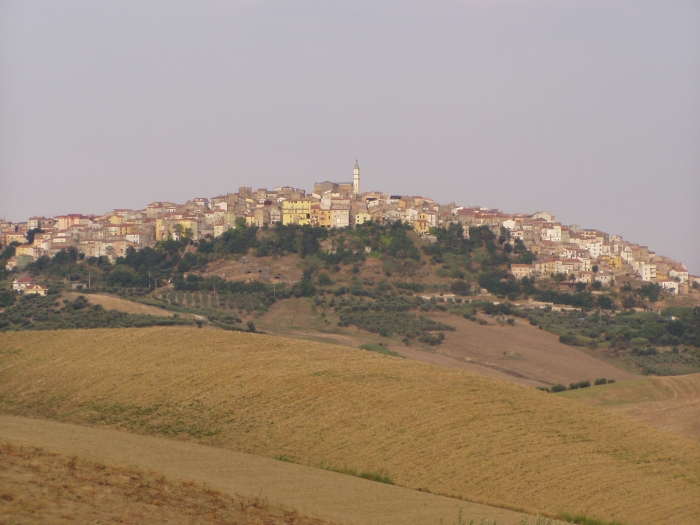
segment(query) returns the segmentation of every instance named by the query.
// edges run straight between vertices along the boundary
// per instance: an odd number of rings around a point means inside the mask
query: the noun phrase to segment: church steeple
[[[354,168],[353,187],[353,191],[355,195],[359,195],[360,193],[360,170],[359,165],[357,159]]]

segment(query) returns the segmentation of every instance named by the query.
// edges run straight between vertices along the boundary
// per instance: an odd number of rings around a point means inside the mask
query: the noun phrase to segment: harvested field
[[[282,514],[291,523],[302,525],[315,521],[300,518],[298,514],[337,523],[361,525],[393,525],[397,523],[409,523],[415,525],[437,525],[442,518],[450,525],[462,508],[465,517],[508,525],[535,525],[536,518],[530,515],[523,523],[521,513],[466,502],[328,471],[218,448],[159,437],[145,436],[101,428],[90,427],[12,416],[0,416],[0,438],[24,447],[40,446],[71,458],[77,456],[98,464],[121,465],[124,471],[133,472],[133,464],[151,475],[146,481],[138,483],[135,492],[144,499],[155,496],[153,488],[159,489],[163,476],[170,482],[165,487],[179,487],[179,479],[192,480],[204,487],[215,490],[214,496],[228,495],[241,506],[253,507],[247,514],[264,516],[266,524],[279,523],[274,518]],[[215,498],[216,506],[202,499],[201,495],[174,491],[170,503],[178,504],[178,498],[186,509],[201,504],[205,513],[216,512],[219,522],[229,523],[226,510],[233,510],[224,498]],[[46,487],[46,472],[40,478],[30,480]],[[96,507],[104,512],[110,507],[92,499]],[[2,474],[0,470],[0,494],[2,494]],[[16,494],[23,492],[20,487],[12,491]],[[33,491],[40,501],[42,496]]]
[[[145,314],[164,317],[171,317],[173,313],[161,308],[143,304],[109,295],[101,294],[83,294],[70,292],[72,293],[63,293],[64,297],[71,300],[75,300],[79,295],[83,295],[90,304],[100,304],[107,310],[116,310],[131,314]],[[189,317],[185,313],[180,316]]]
[[[427,490],[487,504],[555,515],[564,511],[635,524],[654,523],[695,524],[700,513],[700,444],[579,403],[528,388],[465,373],[349,348],[236,332],[205,331],[183,327],[0,334],[0,410],[5,413],[37,416],[186,439],[269,457],[281,456],[302,464],[383,474],[402,486]]]
[[[190,525],[226,523],[279,525],[292,523],[302,525],[321,525],[325,522],[299,516],[296,512],[269,505],[264,499],[231,496],[202,486],[192,481],[167,479],[161,474],[136,468],[115,467],[73,456],[50,452],[38,448],[1,443],[0,451],[0,523],[161,523]]]
[[[477,360],[460,356],[452,357],[444,354],[432,347],[428,351],[420,346],[406,346],[393,339],[386,339],[353,326],[347,327],[337,327],[337,318],[330,319],[328,324],[314,312],[311,301],[305,298],[284,300],[277,303],[262,317],[255,320],[257,328],[267,334],[332,344],[348,345],[355,348],[365,344],[387,344],[391,350],[408,359],[469,372],[526,386],[536,387],[544,384],[543,382],[525,377],[518,373],[514,373],[503,367],[495,367],[486,362],[482,364]],[[459,318],[453,316],[441,321],[448,324],[452,323],[453,318],[459,320]],[[494,332],[484,332],[490,337]]]
[[[558,395],[579,401],[588,405],[598,406],[609,411],[675,434],[689,437],[700,441],[700,374],[666,377],[650,377],[629,382],[604,385],[564,392]]]
[[[594,358],[578,348],[559,343],[557,336],[539,329],[520,319],[516,319],[515,326],[500,326],[490,319],[488,327],[451,314],[433,314],[428,317],[456,327],[456,332],[447,332],[444,342],[436,349],[439,353],[475,364],[480,364],[519,378],[538,382],[542,385],[565,384],[587,379],[592,381],[599,377],[613,378],[619,381],[637,380],[640,376],[622,370],[607,362]]]

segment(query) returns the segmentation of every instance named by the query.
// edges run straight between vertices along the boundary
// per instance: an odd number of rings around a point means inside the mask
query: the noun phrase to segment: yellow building
[[[156,241],[165,240],[169,238],[169,232],[166,228],[165,223],[165,219],[161,218],[157,218],[155,222],[156,226],[155,231],[155,237]]]
[[[184,218],[175,222],[181,225],[181,230],[183,233],[190,229],[191,232],[190,239],[198,239],[198,234],[199,224],[197,220],[192,218]]]
[[[430,225],[427,220],[421,219],[417,219],[419,220],[414,221],[414,228],[417,233],[421,234],[428,233],[430,229]]]
[[[333,225],[333,215],[332,210],[319,210],[318,221],[318,225],[322,227],[331,228]]]
[[[372,216],[369,213],[365,212],[359,212],[355,214],[354,220],[354,224],[357,225],[364,224],[365,222],[369,222],[372,220]]]
[[[190,239],[198,239],[199,222],[193,218],[172,219],[168,218],[158,218],[156,221],[156,241],[171,239],[171,238],[176,239],[179,237],[178,230],[183,233],[187,232],[188,229],[191,232]]]
[[[282,203],[282,221],[283,225],[293,224],[308,225],[311,223],[311,201],[306,199],[300,200],[287,200]]]

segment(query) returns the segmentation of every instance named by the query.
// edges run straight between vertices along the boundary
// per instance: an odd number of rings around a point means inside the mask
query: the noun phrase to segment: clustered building
[[[429,198],[418,196],[393,195],[374,191],[362,193],[360,189],[360,168],[356,161],[351,182],[316,182],[310,195],[303,189],[281,186],[273,189],[242,187],[236,192],[209,198],[196,198],[183,204],[168,202],[153,202],[143,210],[117,209],[102,216],[71,214],[51,218],[33,217],[24,223],[0,222],[2,247],[17,241],[16,255],[8,261],[7,269],[20,268],[44,255],[53,256],[60,251],[72,246],[87,257],[107,257],[112,263],[130,247],[138,249],[169,239],[218,237],[241,222],[261,227],[278,223],[342,228],[367,222],[384,223],[400,221],[410,224],[426,242],[434,241],[430,229],[456,223],[464,226],[466,236],[470,227],[487,226],[500,236],[505,227],[512,242],[522,241],[538,258],[533,264],[512,264],[511,272],[517,278],[564,273],[571,282],[591,283],[597,281],[606,284],[619,277],[633,275],[644,281],[655,282],[672,294],[687,293],[692,283],[700,279],[690,275],[684,265],[650,251],[647,247],[626,242],[620,236],[560,224],[551,213],[539,212],[531,215],[502,213],[498,210],[479,207],[461,207],[453,203],[442,205]]]

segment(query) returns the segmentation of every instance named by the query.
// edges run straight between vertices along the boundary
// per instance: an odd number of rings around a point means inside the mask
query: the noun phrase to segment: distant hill
[[[430,237],[421,237],[409,226],[399,222],[385,224],[370,223],[344,229],[291,225],[259,228],[242,224],[214,239],[160,241],[155,248],[130,249],[112,265],[104,258],[87,257],[81,260],[76,249],[64,251],[52,258],[43,257],[28,266],[26,271],[50,287],[50,296],[72,291],[68,285],[73,280],[92,282],[92,289],[84,292],[114,296],[171,311],[174,318],[128,317],[76,308],[84,303],[54,304],[50,299],[36,308],[25,298],[18,301],[12,292],[0,292],[0,331],[63,328],[132,326],[192,323],[193,314],[199,321],[226,329],[247,330],[276,303],[305,296],[313,300],[322,325],[353,326],[385,338],[388,344],[400,343],[420,348],[438,348],[455,327],[448,317],[437,323],[429,314],[446,312],[481,323],[480,315],[494,316],[502,323],[513,322],[516,316],[559,336],[561,343],[597,352],[597,356],[635,372],[660,375],[686,374],[700,371],[700,312],[688,306],[674,306],[654,312],[637,312],[629,306],[655,305],[668,296],[655,284],[581,283],[569,282],[560,275],[515,279],[509,266],[534,260],[534,256],[521,241],[509,242],[505,231],[499,236],[486,226],[464,229],[459,223],[435,229]],[[104,304],[127,312],[136,311],[115,300]],[[14,274],[4,274],[6,286]]]

